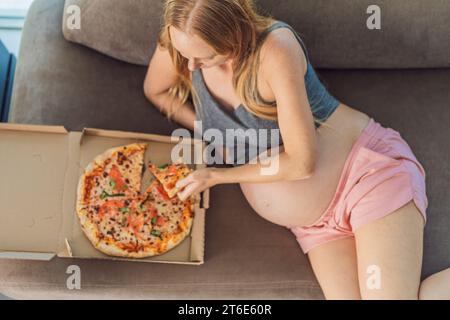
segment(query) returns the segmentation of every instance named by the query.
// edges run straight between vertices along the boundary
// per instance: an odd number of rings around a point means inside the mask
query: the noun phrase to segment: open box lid
[[[85,129],[81,132],[69,132],[62,126],[43,126],[12,124],[0,124],[0,258],[8,258],[50,260],[56,254],[61,257],[68,257],[176,263],[199,264],[203,263],[204,247],[204,218],[205,210],[209,205],[209,190],[202,193],[202,201],[196,205],[194,221],[190,236],[177,247],[162,255],[138,260],[106,256],[94,248],[82,232],[75,212],[76,192],[78,180],[87,164],[99,154],[110,148],[137,142],[148,142],[152,152],[146,152],[145,163],[151,161],[157,165],[170,161],[170,152],[175,142],[169,137],[149,134],[93,129]],[[144,170],[143,191],[150,182],[148,170]],[[185,140],[195,151],[194,144],[203,143],[196,139]],[[204,167],[204,164],[198,164],[196,168]]]
[[[62,220],[62,202],[64,187],[64,175],[67,167],[68,131],[62,126],[44,126],[9,124],[0,124],[0,251],[7,251],[0,254],[7,257],[49,260],[57,250],[59,232]]]

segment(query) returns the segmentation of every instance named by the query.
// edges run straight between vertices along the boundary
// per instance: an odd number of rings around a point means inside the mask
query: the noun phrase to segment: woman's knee
[[[427,278],[422,282],[420,286],[419,299],[422,300],[450,300],[450,268],[442,271],[438,273],[434,274]]]

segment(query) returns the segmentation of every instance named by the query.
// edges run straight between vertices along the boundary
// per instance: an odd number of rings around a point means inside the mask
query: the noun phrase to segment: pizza
[[[153,164],[150,164],[149,167],[150,172],[157,178],[170,198],[174,197],[178,193],[179,189],[176,187],[176,183],[180,180],[188,176],[192,171],[188,166],[183,163],[171,163],[173,164],[168,164],[158,167]]]
[[[181,243],[189,234],[192,226],[194,215],[194,205],[197,197],[192,197],[183,202],[177,197],[170,198],[159,181],[155,178],[145,191],[141,192],[143,174],[145,169],[144,158],[148,145],[143,143],[139,143],[110,149],[98,156],[87,166],[79,180],[76,209],[82,230],[95,248],[108,255],[121,257],[142,258],[163,254]]]

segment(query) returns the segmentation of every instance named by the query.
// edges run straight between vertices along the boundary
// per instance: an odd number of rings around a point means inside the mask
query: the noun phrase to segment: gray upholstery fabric
[[[68,0],[65,5],[65,13],[70,5],[77,5],[81,10],[81,30],[70,30],[67,26],[66,20],[69,15],[64,14],[63,32],[67,40],[87,46],[117,59],[132,63],[143,65],[147,65],[152,54],[155,48],[162,19],[163,5],[163,1],[159,0]]]
[[[331,1],[321,0],[256,0],[262,11],[291,24],[302,36],[311,54],[313,65],[320,68],[425,68],[450,66],[450,43],[448,33],[450,26],[450,2],[446,0],[379,0],[375,2],[371,0],[335,0]],[[65,37],[72,41],[95,49],[103,53],[121,60],[142,65],[148,64],[157,39],[161,17],[163,0],[66,0],[66,5],[77,4],[82,10],[82,30],[68,30],[67,25],[63,25]],[[381,30],[369,30],[366,25],[368,17],[367,8],[375,3],[381,10]]]
[[[13,95],[14,104],[20,106],[10,113],[10,121],[33,123],[64,124],[68,130],[80,130],[88,126],[108,129],[117,128],[118,122],[123,130],[143,132],[150,131],[161,134],[170,134],[175,127],[169,124],[165,117],[149,104],[143,93],[143,84],[146,72],[145,68],[112,59],[90,49],[65,41],[61,32],[61,18],[63,14],[63,0],[42,0],[34,3],[29,12],[24,29]]]
[[[0,292],[15,298],[215,298],[321,299],[323,296],[306,258],[287,229],[273,225],[259,217],[249,206],[236,184],[213,187],[211,194],[211,208],[207,211],[205,264],[201,266],[187,266],[62,259],[57,258],[50,262],[0,260]],[[64,40],[60,28],[64,0],[37,0],[31,9],[25,26],[15,85],[11,122],[23,123],[64,125],[71,130],[80,130],[84,127],[92,127],[169,134],[174,127],[147,102],[141,90],[146,68],[121,62]],[[450,266],[450,192],[448,186],[450,176],[448,138],[450,134],[450,94],[448,87],[450,80],[450,69],[364,70],[319,70],[331,93],[340,100],[369,114],[384,125],[398,130],[409,143],[427,171],[427,190],[429,198],[428,223],[425,232],[425,247],[422,277],[426,276]],[[80,265],[82,272],[82,291],[69,291],[66,287],[66,267],[72,264]]]

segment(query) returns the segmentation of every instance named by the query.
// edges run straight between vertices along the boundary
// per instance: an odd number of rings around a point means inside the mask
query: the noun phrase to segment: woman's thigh
[[[358,260],[358,271],[362,299],[418,299],[422,262],[424,220],[422,216],[412,200],[406,204],[390,214],[380,219],[371,222],[361,227],[355,231],[356,248]]]
[[[359,285],[355,241],[353,237],[346,238],[329,242],[312,249],[308,254],[313,270],[324,293],[326,299],[337,299],[342,300],[347,299],[356,300],[361,299]]]

